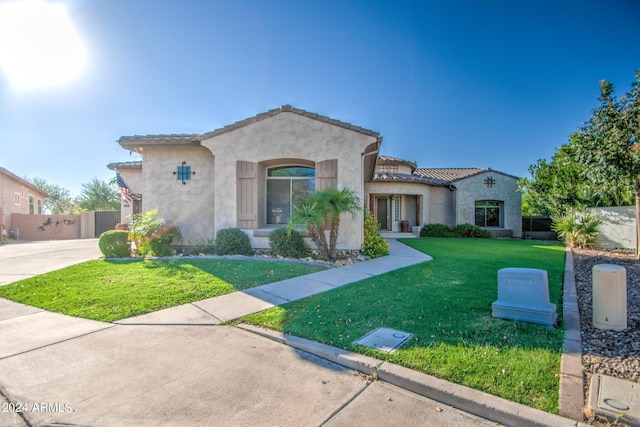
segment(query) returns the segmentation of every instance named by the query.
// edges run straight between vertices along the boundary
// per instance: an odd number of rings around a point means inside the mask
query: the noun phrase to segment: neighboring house
[[[43,209],[43,201],[49,196],[37,187],[4,168],[0,167],[0,238],[15,238],[19,236],[12,236],[12,214],[41,214]]]
[[[376,132],[287,105],[204,134],[124,136],[118,140],[122,148],[142,154],[143,161],[108,164],[109,169],[118,172],[122,196],[122,219],[138,212],[157,208],[160,216],[179,228],[187,245],[213,239],[217,230],[237,226],[247,233],[256,248],[268,248],[268,235],[274,228],[286,225],[297,200],[312,192],[330,186],[351,188],[374,213],[384,230],[400,231],[402,219],[414,227],[436,222],[449,224],[476,223],[509,237],[521,237],[520,194],[517,189],[517,178],[497,171],[476,169],[418,169],[415,163],[379,155],[382,139]],[[342,217],[338,246],[342,249],[360,249],[363,238],[363,215]]]

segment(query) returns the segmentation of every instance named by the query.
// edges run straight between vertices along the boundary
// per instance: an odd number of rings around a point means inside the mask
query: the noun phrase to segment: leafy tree
[[[82,184],[82,189],[80,195],[77,200],[78,207],[82,210],[96,211],[103,210],[119,210],[120,206],[120,194],[116,184],[112,181],[101,181],[94,177],[90,182]]]
[[[585,166],[575,158],[576,147],[572,142],[559,147],[549,163],[546,159],[539,160],[536,164],[530,166],[531,179],[523,178],[518,182],[528,209],[527,215],[540,215],[544,216],[563,215],[572,209],[576,208],[600,206],[617,206],[630,203],[633,196],[627,188],[610,182],[605,184],[584,176]],[[523,202],[523,214],[525,205]]]
[[[318,249],[320,258],[327,260],[335,259],[337,250],[336,248],[340,224],[340,218],[343,213],[354,215],[361,209],[359,199],[353,190],[346,187],[340,190],[332,187],[328,187],[306,197],[300,205],[294,205],[292,220],[292,224],[304,224]],[[326,237],[327,225],[329,232],[329,242]]]
[[[28,177],[25,179],[48,194],[48,196],[43,202],[43,213],[50,214],[71,214],[74,210],[74,203],[69,190],[58,185],[49,182],[45,179],[37,177]]]
[[[624,188],[635,196],[636,211],[636,256],[640,255],[639,247],[640,239],[640,134],[639,126],[640,118],[640,69],[636,73],[636,80],[632,85],[631,90],[622,98],[618,99],[614,98],[614,86],[608,81],[600,81],[601,92],[599,97],[600,105],[593,111],[591,119],[587,122],[576,132],[571,136],[571,145],[575,147],[574,158],[584,166],[581,176],[597,184],[593,190],[597,193],[608,186],[617,185]]]

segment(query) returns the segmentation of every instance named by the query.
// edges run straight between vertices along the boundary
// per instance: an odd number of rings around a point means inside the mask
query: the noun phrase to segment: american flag
[[[119,173],[117,175],[117,181],[118,185],[121,195],[123,201],[140,200],[140,195],[135,194],[131,192],[131,191]]]

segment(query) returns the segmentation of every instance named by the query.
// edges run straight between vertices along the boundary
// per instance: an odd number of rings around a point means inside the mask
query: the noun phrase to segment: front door
[[[389,206],[389,197],[376,197],[376,218],[380,224],[381,230],[389,230],[390,228],[389,226],[390,222],[389,215],[390,211]]]

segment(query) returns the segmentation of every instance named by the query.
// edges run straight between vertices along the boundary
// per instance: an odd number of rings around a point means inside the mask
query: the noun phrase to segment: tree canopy
[[[599,106],[592,111],[591,118],[582,124],[578,130],[570,136],[570,141],[558,149],[550,162],[540,160],[530,167],[531,179],[522,179],[520,184],[530,211],[545,215],[562,215],[571,209],[596,206],[615,206],[636,204],[637,241],[640,241],[640,71],[638,69],[630,91],[620,98],[615,98],[613,84],[604,80],[600,82]]]
[[[74,202],[69,190],[58,185],[48,182],[46,179],[37,177],[27,177],[26,179],[34,185],[48,194],[48,197],[43,202],[43,212],[47,214],[71,214],[74,210]]]
[[[120,193],[114,181],[102,181],[94,177],[91,181],[82,184],[82,189],[80,195],[77,200],[78,207],[82,210],[94,211],[107,210],[118,210],[120,207]]]

